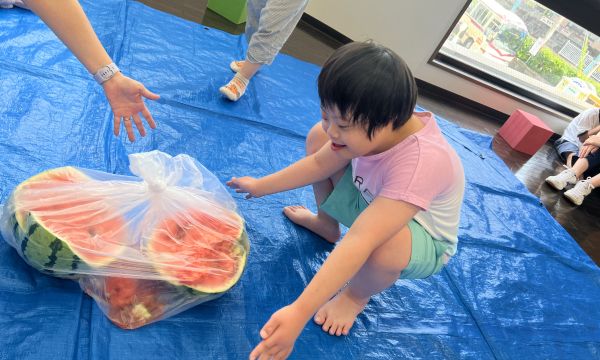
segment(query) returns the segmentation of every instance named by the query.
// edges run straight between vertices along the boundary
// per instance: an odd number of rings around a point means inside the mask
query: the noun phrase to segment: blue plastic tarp
[[[319,68],[282,54],[254,78],[246,95],[235,104],[221,98],[217,88],[230,79],[229,61],[243,58],[245,43],[243,38],[176,18],[129,0],[86,1],[81,2],[107,51],[123,71],[163,97],[159,102],[148,103],[159,128],[131,145],[123,134],[117,139],[112,134],[112,115],[102,92],[83,67],[34,14],[21,9],[0,10],[0,202],[5,202],[17,183],[48,168],[70,165],[129,175],[127,154],[157,149],[172,155],[190,154],[224,181],[239,175],[263,176],[303,157],[305,135],[321,115],[315,86]],[[438,116],[440,127],[463,161],[467,182],[458,253],[441,273],[425,280],[398,281],[393,287],[374,297],[347,337],[330,337],[311,321],[297,341],[292,359],[381,359],[412,358],[442,359],[530,358],[579,359],[600,358],[600,270],[491,150],[489,137],[462,129]],[[308,187],[248,201],[233,193],[246,220],[252,248],[247,268],[240,282],[224,296],[167,319],[135,330],[122,330],[113,325],[76,283],[40,274],[24,263],[15,250],[0,240],[0,359],[242,359],[259,342],[259,329],[274,311],[296,299],[333,247],[287,220],[280,211],[284,205],[299,204],[315,209],[312,190]]]

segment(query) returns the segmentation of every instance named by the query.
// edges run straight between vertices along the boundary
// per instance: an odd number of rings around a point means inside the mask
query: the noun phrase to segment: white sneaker
[[[589,177],[585,180],[582,180],[576,183],[576,185],[571,189],[565,192],[564,195],[565,197],[576,205],[581,205],[585,197],[591,193],[594,188],[591,182],[591,177]]]
[[[563,190],[567,184],[574,184],[577,182],[577,178],[575,174],[572,169],[568,168],[556,175],[547,177],[545,180],[548,184],[557,190]]]

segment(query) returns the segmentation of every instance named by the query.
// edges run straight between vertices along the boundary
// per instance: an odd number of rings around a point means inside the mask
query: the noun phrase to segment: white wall
[[[471,81],[428,63],[429,59],[465,5],[467,0],[312,0],[305,9],[308,14],[348,37],[357,41],[371,39],[389,47],[403,57],[417,78],[465,97],[507,114],[511,114],[516,109],[521,109],[536,115],[546,122],[556,132],[561,134],[569,118],[552,110],[534,107],[510,96]]]

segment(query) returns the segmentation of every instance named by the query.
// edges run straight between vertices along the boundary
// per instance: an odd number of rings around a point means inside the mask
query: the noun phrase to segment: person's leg
[[[566,163],[567,167],[571,167],[577,162],[578,158],[575,153],[567,153],[566,156]]]
[[[293,222],[310,230],[322,237],[329,242],[334,243],[339,239],[340,235],[339,222],[320,209],[319,209],[316,215],[304,206],[295,205],[286,207],[283,210],[284,214]],[[310,131],[306,140],[306,156],[316,153],[321,147],[327,143],[329,139],[322,126],[320,121]],[[333,190],[335,185],[343,175],[344,171],[343,169],[330,178],[312,185],[316,203],[318,207]]]
[[[269,0],[261,11],[258,29],[253,34],[248,47],[247,56],[246,60],[252,63],[257,63],[270,65],[289,37],[299,21],[309,0]]]
[[[237,73],[231,81],[219,90],[232,101],[237,101],[245,92],[249,82],[263,64],[270,65],[278,53],[300,19],[307,4],[308,0],[257,0],[252,4],[248,3],[248,13],[252,12],[250,23],[247,23],[246,36],[249,42],[246,58],[243,62],[234,62],[229,66]],[[254,25],[258,17],[258,26]]]
[[[562,190],[569,184],[576,184],[578,178],[587,170],[589,166],[587,158],[578,158],[574,165],[570,168],[565,169],[560,173],[556,175],[547,177],[545,180],[547,183],[557,190]]]
[[[235,60],[230,63],[230,68],[236,73],[232,79],[225,85],[219,88],[219,91],[231,101],[237,101],[245,92],[250,80],[260,68],[261,64],[248,62],[246,58],[245,60]],[[250,43],[254,33],[257,31],[259,24],[261,12],[266,5],[268,0],[247,0],[247,13],[245,30],[245,34],[247,42]]]
[[[600,174],[598,174],[591,178],[590,180],[594,188],[596,188],[600,187]]]
[[[249,45],[251,38],[258,28],[261,11],[265,7],[268,0],[247,0],[247,13],[245,29],[245,37]],[[230,62],[230,67],[233,72],[238,73],[244,65],[249,66],[245,63],[251,64],[244,59],[242,60],[238,60]],[[249,79],[252,75],[245,73],[244,75]]]
[[[249,0],[247,3],[247,15],[245,33],[246,39],[249,45],[254,34],[258,29],[262,10],[266,7],[268,0]],[[232,63],[232,70],[243,75],[246,79],[250,80],[258,70],[262,64],[258,63],[251,63],[246,59],[242,61],[234,61],[235,67]]]
[[[404,269],[408,266],[412,253],[412,238],[409,226],[405,226],[401,231],[374,251],[363,266],[344,289],[317,311],[314,320],[317,324],[322,325],[322,329],[332,335],[347,335],[356,318],[364,308],[372,296],[386,289],[395,283]]]
[[[594,189],[600,185],[600,175],[596,175],[593,177],[589,177],[585,179],[578,181],[573,188],[564,193],[565,197],[576,205],[581,205],[586,196],[590,194]],[[580,159],[574,165],[573,169],[580,178],[583,175],[585,171],[591,168],[597,168],[600,164],[600,151],[597,151],[589,155],[586,158]]]
[[[258,29],[261,11],[265,7],[268,0],[248,0],[246,5],[247,7],[247,14],[246,18],[245,31],[246,40],[249,44],[253,35],[256,31]]]
[[[573,159],[573,155],[578,154],[579,150],[578,144],[574,143],[562,138],[560,138],[555,141],[553,145],[560,159],[569,167],[570,167],[574,164],[576,159]]]
[[[572,143],[560,137],[554,144],[554,148],[561,159],[566,165],[567,169],[556,175],[550,176],[545,179],[548,184],[557,190],[562,190],[569,184],[575,184],[577,180],[577,174],[573,171],[572,166],[578,161],[577,155],[579,150],[577,144]]]
[[[585,171],[589,168],[589,162],[587,158],[579,158],[575,163],[571,169],[575,174],[577,178],[580,178]]]

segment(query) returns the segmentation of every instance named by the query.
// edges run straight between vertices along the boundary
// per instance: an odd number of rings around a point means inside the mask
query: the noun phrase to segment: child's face
[[[332,150],[337,152],[350,158],[355,158],[361,156],[376,154],[375,149],[377,132],[370,141],[366,129],[357,124],[353,124],[342,116],[337,108],[322,108],[322,125],[324,130],[327,134],[332,143],[331,146]]]

